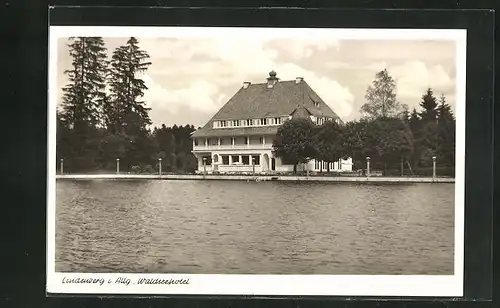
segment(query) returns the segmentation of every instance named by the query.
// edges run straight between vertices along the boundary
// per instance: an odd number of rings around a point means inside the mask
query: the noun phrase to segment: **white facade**
[[[193,153],[198,161],[198,173],[204,173],[211,174],[215,172],[224,174],[241,173],[245,174],[260,173],[270,174],[280,172],[293,172],[294,165],[284,165],[280,158],[275,158],[272,153],[272,136],[251,136],[239,137],[222,137],[202,138],[198,137],[193,140]],[[305,164],[298,164],[297,171],[325,172],[329,169],[332,172],[348,172],[352,171],[352,158],[329,163],[329,168],[328,163],[312,160]]]

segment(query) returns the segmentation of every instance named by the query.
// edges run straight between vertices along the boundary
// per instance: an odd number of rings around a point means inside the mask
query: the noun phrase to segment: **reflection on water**
[[[453,274],[454,222],[454,184],[396,184],[252,182],[223,181],[93,180],[59,180],[57,184],[56,225],[56,271],[91,272],[168,273],[195,273],[206,274],[227,273],[250,274]]]

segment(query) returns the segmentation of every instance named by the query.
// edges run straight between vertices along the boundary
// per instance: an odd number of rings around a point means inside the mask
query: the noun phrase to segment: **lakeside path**
[[[55,179],[146,179],[169,180],[227,180],[250,181],[275,181],[320,182],[368,182],[391,183],[455,183],[455,178],[449,178],[415,177],[366,177],[344,176],[337,177],[319,176],[283,176],[261,175],[173,175],[169,174],[158,176],[160,175],[116,174],[58,174]]]

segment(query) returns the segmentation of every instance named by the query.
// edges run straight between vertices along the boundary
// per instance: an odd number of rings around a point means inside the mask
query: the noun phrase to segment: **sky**
[[[281,80],[292,80],[301,76],[345,122],[360,118],[359,108],[365,103],[364,94],[378,71],[386,69],[396,81],[398,101],[409,106],[410,110],[418,106],[422,95],[428,87],[432,88],[437,96],[444,94],[455,111],[456,73],[456,42],[447,40],[344,40],[319,38],[264,38],[239,36],[235,37],[156,37],[137,37],[141,48],[150,54],[152,65],[141,76],[148,88],[143,99],[151,109],[150,116],[154,126],[186,125],[203,126],[239,89],[246,80],[255,83],[263,83],[272,69]],[[62,96],[61,88],[69,82],[63,71],[71,68],[71,59],[68,52],[68,38],[59,38],[58,43],[58,104]],[[127,38],[103,37],[110,55],[115,48],[126,43]]]

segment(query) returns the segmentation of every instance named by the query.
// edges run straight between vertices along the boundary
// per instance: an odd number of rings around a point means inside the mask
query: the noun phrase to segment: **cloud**
[[[377,62],[373,62],[365,66],[366,69],[374,72],[374,74],[375,74],[387,68],[388,66],[386,62],[384,61],[379,61]]]
[[[139,46],[148,52],[153,63],[143,77],[149,89],[145,93],[144,101],[152,109],[150,116],[156,126],[165,123],[189,123],[202,126],[241,86],[244,81],[255,83],[264,82],[270,70],[275,70],[281,80],[292,80],[296,77],[304,77],[305,81],[326,101],[337,114],[345,119],[351,119],[359,116],[358,109],[363,100],[366,88],[372,81],[378,71],[387,68],[389,72],[397,81],[398,95],[403,103],[418,104],[420,97],[427,87],[432,87],[437,94],[444,93],[452,104],[455,84],[453,66],[454,48],[445,48],[438,43],[404,42],[393,43],[370,41],[359,42],[318,39],[280,39],[274,40],[240,36],[242,37],[196,38],[139,38]],[[68,79],[62,73],[70,64],[67,48],[61,44],[58,68],[61,87]],[[428,48],[439,50],[439,58],[433,53],[419,53],[417,58],[414,51]],[[123,39],[107,38],[106,43],[110,48],[123,43]],[[402,50],[394,52],[393,45]]]
[[[201,80],[190,83],[187,87],[171,88],[159,84],[147,75],[143,78],[148,88],[144,95],[144,99],[150,108],[162,110],[168,109],[176,112],[184,106],[204,112],[211,112],[217,108],[219,104],[216,99],[219,93],[219,90],[217,86],[209,82]]]
[[[329,50],[333,50],[338,51],[340,47],[339,41],[335,40],[315,39],[303,39],[291,40],[280,39],[276,40],[273,40],[270,45],[277,50],[279,50],[281,56],[288,56],[295,61],[307,59],[312,57],[315,53],[319,51],[321,52]]]
[[[338,61],[327,61],[329,62],[325,62],[324,65],[326,68],[333,69],[353,69],[354,67],[354,65],[350,63],[346,62]]]
[[[160,118],[156,114],[165,114],[169,109],[171,113],[176,113],[185,107],[212,115],[235,93],[244,81],[250,81],[256,83],[264,82],[269,70],[276,70],[280,79],[285,80],[292,80],[299,76],[304,78],[313,88],[341,117],[349,115],[352,111],[352,105],[354,97],[347,87],[342,86],[339,82],[325,76],[320,76],[312,71],[290,62],[282,62],[277,59],[284,51],[271,47],[266,40],[250,39],[243,39],[230,40],[222,39],[178,40],[163,40],[154,48],[150,47],[148,41],[143,48],[151,48],[151,62],[158,63],[157,67],[152,65],[145,80],[149,89],[144,97],[152,109],[152,119]],[[286,52],[290,53],[297,58],[310,57],[315,50],[325,50],[333,46],[337,46],[337,42],[324,42],[316,45],[311,41],[294,41],[286,45]]]
[[[312,71],[303,68],[293,63],[286,63],[280,66],[279,65],[278,77],[288,80],[295,79],[295,77],[302,77],[325,102],[341,117],[349,116],[352,113],[353,109],[354,96],[347,87],[343,86],[337,81],[329,77],[318,75]]]
[[[404,97],[420,97],[426,89],[430,87],[436,91],[448,91],[454,87],[455,82],[441,65],[427,65],[422,61],[408,61],[401,65],[388,68],[390,73],[396,79],[397,85],[397,94]]]
[[[355,63],[348,61],[328,61],[324,63],[324,67],[331,69],[339,69],[360,70],[364,70],[373,71],[374,74],[386,68],[387,68],[387,63],[384,61],[371,62],[367,64],[365,63],[358,63],[360,62]]]
[[[222,39],[203,40],[174,41],[168,42],[164,39],[161,44],[150,53],[153,64],[144,78],[149,89],[145,94],[145,99],[153,109],[152,113],[156,113],[155,109],[159,109],[161,114],[169,110],[174,113],[186,107],[212,115],[235,93],[221,92],[221,88],[235,92],[243,81],[251,79],[253,75],[265,76],[269,70],[276,66],[273,59],[277,56],[276,50],[264,50],[262,41],[252,40],[242,40],[236,43]],[[157,48],[167,49],[169,50],[161,53],[157,52]],[[184,53],[182,57],[175,56]]]

